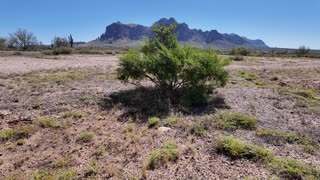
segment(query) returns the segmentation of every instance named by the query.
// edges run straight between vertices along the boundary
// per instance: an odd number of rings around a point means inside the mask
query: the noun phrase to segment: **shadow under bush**
[[[165,117],[172,113],[195,114],[210,114],[214,112],[218,108],[230,108],[227,104],[226,106],[224,99],[218,95],[211,95],[205,102],[199,101],[195,104],[191,103],[190,99],[198,96],[194,96],[190,97],[189,95],[195,95],[194,93],[186,94],[177,94],[173,101],[171,95],[167,92],[155,87],[139,87],[134,89],[115,92],[107,96],[100,104],[102,108],[106,110],[110,110],[116,108],[124,110],[124,112],[119,119],[124,120],[129,117],[135,120],[146,121],[148,117]]]

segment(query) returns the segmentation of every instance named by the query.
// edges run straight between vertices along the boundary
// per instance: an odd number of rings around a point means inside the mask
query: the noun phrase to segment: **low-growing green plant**
[[[0,133],[0,139],[1,141],[5,141],[11,139],[19,140],[20,139],[29,138],[35,131],[35,130],[34,126],[30,125],[26,125],[22,126],[11,129],[2,130]]]
[[[36,116],[36,123],[41,127],[46,128],[50,127],[51,128],[58,128],[62,127],[61,123],[57,121],[55,121],[52,119],[48,117],[40,116]]]
[[[61,158],[54,160],[51,164],[52,167],[55,168],[64,168],[70,165],[74,160],[74,158],[72,157],[64,157],[62,158]]]
[[[180,155],[180,151],[177,147],[176,143],[172,141],[167,141],[165,142],[164,142],[161,148],[157,150],[152,151],[148,159],[147,163],[146,168],[150,169],[154,169],[158,167],[166,164],[171,161],[177,161]]]
[[[307,165],[303,163],[296,160],[285,158],[281,158],[275,157],[271,162],[267,164],[271,169],[282,177],[284,178],[291,179],[320,179],[320,169],[319,169],[314,166]]]
[[[127,124],[126,128],[127,132],[132,132],[135,128],[135,124],[134,123],[131,123]]]
[[[207,131],[206,132],[207,128],[205,125],[206,124],[201,123],[197,123],[192,127],[191,132],[192,134],[196,136],[201,136],[199,137],[206,135]]]
[[[84,173],[85,177],[88,177],[97,175],[100,169],[100,167],[98,163],[96,162],[98,161],[93,161],[84,169]]]
[[[75,170],[69,169],[65,170],[66,169],[62,170],[58,173],[57,178],[59,180],[71,180],[75,179],[76,175],[77,177],[77,171]]]
[[[320,179],[320,170],[314,166],[307,165],[303,163],[293,159],[286,158],[274,157],[272,152],[262,147],[247,143],[241,140],[228,136],[230,137],[220,137],[217,141],[216,147],[218,151],[223,153],[235,159],[240,158],[244,158],[265,163],[267,167],[268,167],[282,178],[291,179]]]
[[[309,90],[295,90],[291,92],[293,92],[293,93],[299,96],[310,99],[316,99],[317,96],[313,91]]]
[[[276,144],[278,145],[284,143],[290,143],[290,144],[294,143],[306,145],[311,145],[320,148],[320,145],[315,141],[310,138],[309,138],[293,132],[283,132],[275,130],[269,129],[265,129],[265,128],[263,129],[258,129],[256,132],[257,135],[261,137],[265,140],[270,143]]]
[[[70,117],[75,119],[79,119],[83,117],[83,113],[75,111],[67,111],[62,113],[62,118],[70,118]]]
[[[240,72],[237,72],[237,76],[241,77],[248,81],[251,81],[256,80],[256,74],[251,72],[242,71],[238,71]]]
[[[53,180],[54,178],[54,177],[53,173],[48,170],[44,169],[46,170],[35,171],[33,174],[33,179],[36,180]]]
[[[17,145],[21,146],[25,143],[25,139],[20,139],[17,141]]]
[[[84,133],[80,133],[79,137],[77,139],[78,142],[87,143],[92,141],[94,134],[93,132],[82,132]]]
[[[167,126],[172,127],[178,124],[180,120],[180,118],[173,116],[166,118],[163,122],[164,126]]]
[[[73,53],[73,49],[68,47],[59,47],[61,48],[56,48],[52,50],[52,54],[55,55],[61,55],[72,54]]]
[[[97,148],[94,154],[96,156],[102,156],[104,152],[105,154],[106,150],[104,146],[101,146]]]
[[[148,121],[148,127],[150,128],[157,127],[155,126],[159,125],[160,121],[160,118],[156,117],[151,117],[153,118],[149,118]]]
[[[233,112],[219,112],[214,115],[214,118],[217,119],[218,127],[222,129],[228,130],[243,129],[255,129],[256,127],[257,121],[255,117],[252,117],[244,114]]]
[[[251,159],[255,161],[267,161],[267,162],[271,160],[273,156],[272,152],[262,147],[250,144],[243,141],[230,136],[228,137],[220,137],[217,142],[217,150],[235,159],[242,158]]]

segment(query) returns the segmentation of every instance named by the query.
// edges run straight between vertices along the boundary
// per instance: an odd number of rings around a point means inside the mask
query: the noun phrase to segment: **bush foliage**
[[[206,99],[206,96],[212,87],[220,87],[225,85],[227,81],[228,73],[223,67],[227,65],[230,61],[220,58],[213,50],[209,49],[204,50],[187,46],[181,46],[173,32],[175,26],[173,25],[168,27],[164,26],[157,26],[153,27],[154,34],[152,38],[146,41],[146,44],[142,47],[141,51],[131,50],[125,55],[120,58],[120,68],[117,69],[119,79],[128,82],[138,85],[141,80],[147,79],[153,82],[158,87],[166,92],[170,95],[170,99],[174,101],[184,93],[184,96],[188,96],[191,104],[203,103]]]

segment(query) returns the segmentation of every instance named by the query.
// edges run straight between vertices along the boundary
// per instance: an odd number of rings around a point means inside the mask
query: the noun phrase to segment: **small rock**
[[[6,116],[11,114],[11,112],[6,110],[1,110],[0,113],[0,118],[4,118]]]
[[[158,130],[160,133],[163,133],[171,130],[171,128],[167,127],[159,127]]]

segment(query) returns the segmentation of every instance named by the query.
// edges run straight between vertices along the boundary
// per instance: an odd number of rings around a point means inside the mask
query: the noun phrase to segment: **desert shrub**
[[[96,161],[92,161],[84,170],[84,174],[86,178],[87,177],[93,176],[97,174],[98,174],[99,170],[100,170],[100,166],[99,165]]]
[[[243,61],[244,59],[244,57],[242,56],[233,56],[232,55],[231,60],[236,61]]]
[[[269,129],[258,129],[256,132],[257,135],[261,137],[268,142],[274,144],[290,143],[291,144],[295,143],[300,144],[307,145],[311,145],[315,147],[320,148],[319,144],[315,141],[312,139],[296,133],[292,132],[283,132],[275,130]]]
[[[73,53],[73,49],[68,47],[59,47],[61,48],[56,48],[52,50],[52,54],[54,55],[67,54],[72,54]]]
[[[317,168],[313,166],[307,165],[303,163],[296,160],[285,158],[279,158],[275,157],[268,165],[269,167],[278,174],[282,177],[288,179],[319,179],[320,177],[320,169]]]
[[[84,132],[82,133],[81,133],[77,139],[77,142],[86,143],[91,142],[93,139],[94,133],[92,132]]]
[[[164,142],[161,148],[157,150],[152,151],[148,159],[146,168],[147,167],[149,169],[154,169],[165,164],[166,164],[171,161],[177,161],[180,155],[180,151],[177,147],[176,143],[172,141],[167,141],[165,142]]]
[[[56,37],[52,40],[52,44],[55,48],[68,47],[69,47],[69,43],[67,39],[68,38]]]
[[[42,54],[47,55],[53,55],[53,50],[44,50],[43,49]]]
[[[46,127],[54,128],[58,128],[62,127],[61,123],[53,120],[54,119],[48,118],[50,117],[36,116],[36,120],[37,124],[41,127],[48,128]]]
[[[167,118],[163,121],[164,126],[167,126],[172,127],[179,123],[180,119],[180,118],[172,116]]]
[[[71,117],[75,119],[79,119],[83,117],[83,114],[81,112],[73,111],[67,111],[62,113],[62,118],[70,118]]]
[[[48,170],[44,169],[46,170],[36,171],[33,173],[33,179],[36,180],[47,180],[54,179],[54,177],[53,173]]]
[[[243,141],[230,136],[231,137],[220,137],[217,142],[217,149],[218,151],[223,153],[232,158],[237,159],[242,158],[251,159],[255,161],[267,161],[267,162],[271,160],[273,156],[272,152],[262,147],[250,144]]]
[[[252,117],[244,114],[233,112],[220,112],[216,114],[215,113],[214,118],[217,119],[218,127],[221,127],[219,128],[229,130],[242,129],[255,129],[256,127],[257,121],[255,117]]]
[[[148,121],[148,126],[149,128],[156,127],[160,122],[160,118],[156,117],[151,117],[153,118],[149,118]]]
[[[206,124],[200,123],[196,123],[191,129],[191,133],[196,136],[201,136],[199,137],[206,135],[207,132],[206,131],[208,128],[204,125]]]
[[[293,91],[293,93],[299,96],[310,99],[316,99],[317,95],[311,90],[297,90]]]
[[[25,139],[20,139],[17,141],[17,145],[21,146],[25,143]]]
[[[237,72],[237,76],[241,77],[248,81],[252,81],[256,79],[256,74],[251,72],[242,71],[238,71],[240,72]]]
[[[229,53],[229,55],[237,55],[246,56],[250,54],[250,51],[248,49],[244,48],[236,48],[232,49]]]
[[[77,50],[76,53],[83,54],[104,54],[104,52],[100,50],[94,50],[84,49],[80,49],[82,50]]]
[[[4,38],[1,38],[0,36],[0,51],[2,49],[6,49],[6,41],[8,41]]]
[[[23,126],[22,126],[11,129],[2,130],[0,133],[0,141],[5,141],[11,139],[19,140],[20,139],[29,138],[35,131],[35,130],[34,126],[30,125],[25,125]]]
[[[310,53],[310,49],[308,47],[302,46],[300,47],[299,48],[299,49],[295,51],[295,53],[298,57],[305,56]]]
[[[60,158],[55,160],[50,164],[52,166],[50,167],[57,168],[64,168],[70,165],[74,160],[72,157],[62,157],[64,158]]]
[[[117,69],[118,77],[121,81],[137,84],[143,79],[147,79],[153,82],[159,89],[168,92],[168,95],[173,103],[178,103],[183,94],[191,96],[189,105],[203,103],[207,99],[207,95],[209,85],[214,84],[214,87],[220,87],[226,84],[228,76],[228,72],[223,67],[227,65],[229,61],[221,58],[211,49],[204,50],[197,48],[193,48],[189,46],[180,46],[177,39],[173,32],[176,26],[164,27],[153,27],[154,34],[152,38],[146,41],[146,44],[142,47],[141,51],[131,50],[125,55],[120,58],[120,67]],[[196,95],[197,98],[192,99],[192,95]],[[196,99],[199,102],[191,102]]]

